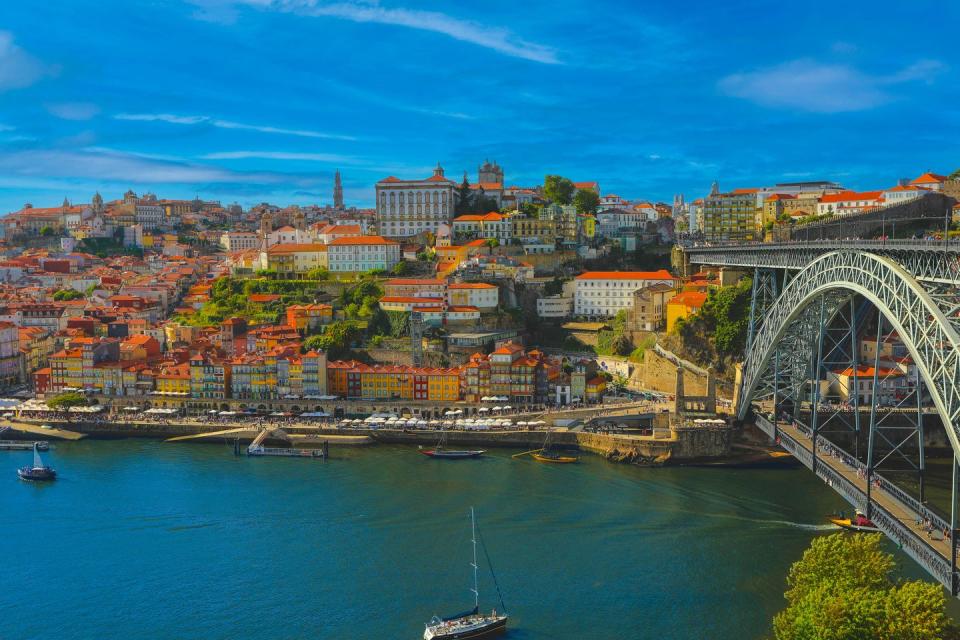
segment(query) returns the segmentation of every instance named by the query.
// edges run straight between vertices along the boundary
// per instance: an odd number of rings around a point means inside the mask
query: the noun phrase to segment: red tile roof
[[[602,271],[586,272],[576,277],[575,280],[663,280],[667,279],[672,280],[676,279],[667,271],[663,269],[656,271]]]
[[[381,236],[350,236],[346,237],[340,237],[333,240],[329,245],[333,246],[372,245],[400,245],[395,241],[386,239]]]

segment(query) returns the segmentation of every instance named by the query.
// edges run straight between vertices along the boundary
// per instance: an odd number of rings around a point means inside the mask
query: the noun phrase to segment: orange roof
[[[861,377],[868,376],[872,377],[875,373],[879,376],[883,377],[894,376],[901,376],[904,374],[898,369],[885,369],[881,368],[875,371],[874,367],[863,365],[858,365],[856,372],[857,377]],[[847,367],[846,369],[835,371],[834,373],[839,376],[844,376],[853,377],[853,367]]]
[[[443,298],[425,297],[399,296],[385,296],[380,299],[380,303],[413,303],[434,304],[443,302]]]
[[[447,287],[450,289],[493,289],[497,288],[496,285],[485,283],[452,283]]]
[[[831,194],[827,194],[822,197],[820,203],[826,203],[854,201],[882,200],[882,190],[862,192],[847,191]]]
[[[446,177],[439,175],[435,174],[430,177],[426,179],[426,181],[437,182],[453,182]]]
[[[675,296],[670,300],[668,301],[668,305],[672,305],[676,304],[685,306],[689,308],[694,308],[699,309],[705,303],[708,294],[695,291],[686,291]]]
[[[788,194],[782,194],[776,193],[767,198],[767,201],[776,201],[790,199],[796,199],[796,196]]]
[[[402,181],[398,178],[394,176],[389,176],[377,182],[380,183],[388,183],[398,182]]]
[[[278,300],[282,297],[278,294],[251,294],[248,296],[248,300],[255,303],[262,303],[273,302]]]
[[[303,244],[288,243],[284,244],[277,244],[272,246],[267,249],[267,254],[302,253],[311,253],[327,251],[327,245],[319,243],[307,243]]]
[[[737,188],[733,190],[732,189],[731,194],[739,195],[743,195],[756,193],[760,192],[758,188]]]
[[[459,222],[492,221],[501,221],[506,217],[496,212],[490,212],[482,215],[478,214],[470,214],[459,216],[453,219],[453,222]]]
[[[489,190],[499,190],[503,188],[503,184],[496,182],[483,182],[479,183],[469,184],[470,189],[477,190],[482,189],[486,191]]]
[[[583,182],[573,182],[575,189],[593,189],[597,190],[599,187],[598,182],[594,181],[587,181]]]
[[[414,279],[416,278],[405,279],[400,278],[400,279],[390,279],[383,284],[386,286],[418,285],[442,285],[446,282],[442,279]]]
[[[386,239],[381,236],[354,236],[350,237],[340,237],[333,240],[330,244],[332,246],[369,245],[398,245],[398,242]]]
[[[480,310],[477,307],[469,305],[463,305],[459,306],[449,306],[447,311],[452,312],[476,312]]]
[[[676,279],[667,271],[663,269],[656,271],[601,271],[587,272],[575,277],[576,280],[672,280]]]
[[[924,184],[941,183],[947,180],[947,177],[942,175],[927,172],[912,181],[911,184]]]

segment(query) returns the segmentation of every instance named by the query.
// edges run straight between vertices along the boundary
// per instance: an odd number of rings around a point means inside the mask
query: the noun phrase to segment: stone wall
[[[671,361],[659,355],[653,349],[649,349],[644,352],[644,364],[636,368],[633,376],[639,376],[638,382],[640,387],[664,393],[675,394],[676,388],[677,366]],[[687,394],[695,396],[705,395],[707,391],[707,381],[706,376],[702,376],[684,369],[684,387]]]

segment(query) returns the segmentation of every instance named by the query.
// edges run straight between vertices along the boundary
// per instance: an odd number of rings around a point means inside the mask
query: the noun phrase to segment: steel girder
[[[877,255],[891,258],[902,266],[918,280],[952,284],[960,280],[960,246],[955,242],[946,244],[942,242],[902,240],[885,241],[852,240],[848,241],[821,241],[749,245],[745,244],[716,247],[695,247],[686,249],[692,263],[747,268],[765,268],[801,270],[818,258],[828,253],[847,250],[865,250]]]
[[[852,292],[861,295],[874,305],[900,336],[922,376],[933,403],[944,422],[946,432],[956,455],[960,450],[960,340],[956,325],[960,294],[955,287],[938,283],[922,283],[893,258],[862,251],[843,250],[826,253],[807,265],[785,287],[754,338],[743,367],[744,390],[738,410],[740,418],[746,415],[757,387],[769,380],[768,367],[775,354],[779,354],[781,372],[792,396],[799,399],[801,388],[809,373],[809,364],[814,356],[819,318],[819,296],[829,293],[838,309]]]

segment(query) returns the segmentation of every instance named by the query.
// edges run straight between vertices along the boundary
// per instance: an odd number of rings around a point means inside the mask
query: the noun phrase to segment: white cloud
[[[6,132],[15,130],[15,127],[7,125],[0,123],[0,132]]]
[[[376,1],[370,2],[359,1],[325,2],[318,0],[237,0],[230,2],[223,0],[192,0],[202,9],[194,16],[204,20],[231,22],[236,18],[235,5],[245,5],[268,10],[273,10],[317,17],[332,17],[359,23],[375,23],[408,28],[436,33],[492,50],[508,56],[546,64],[560,64],[555,48],[521,39],[506,28],[488,25],[458,18],[439,12],[414,9],[381,7]]]
[[[69,120],[88,120],[100,113],[100,108],[96,104],[81,102],[71,102],[69,103],[58,103],[45,105],[48,112],[59,118]]]
[[[726,76],[719,81],[718,88],[723,93],[770,107],[788,108],[821,113],[834,113],[864,110],[884,104],[894,99],[889,89],[895,85],[915,81],[930,81],[946,67],[938,61],[923,60],[889,75],[870,75],[848,65],[819,63],[809,59],[800,59],[769,68]]]
[[[281,177],[268,174],[239,173],[212,166],[162,161],[135,154],[100,149],[96,151],[50,150],[32,150],[0,154],[0,173],[16,176],[49,179],[67,178],[72,179],[89,179],[143,183],[202,183],[221,182],[246,183],[251,181],[264,182],[277,182]]]
[[[41,78],[55,70],[43,63],[16,45],[13,36],[10,32],[0,30],[0,91],[22,88],[32,85]]]
[[[121,113],[113,116],[117,120],[152,122],[156,121],[182,125],[193,125],[206,124],[217,128],[239,130],[246,130],[266,133],[301,137],[353,141],[355,137],[345,135],[298,129],[288,129],[269,126],[247,124],[213,118],[208,116],[183,116],[163,113],[149,114],[139,114]]]

